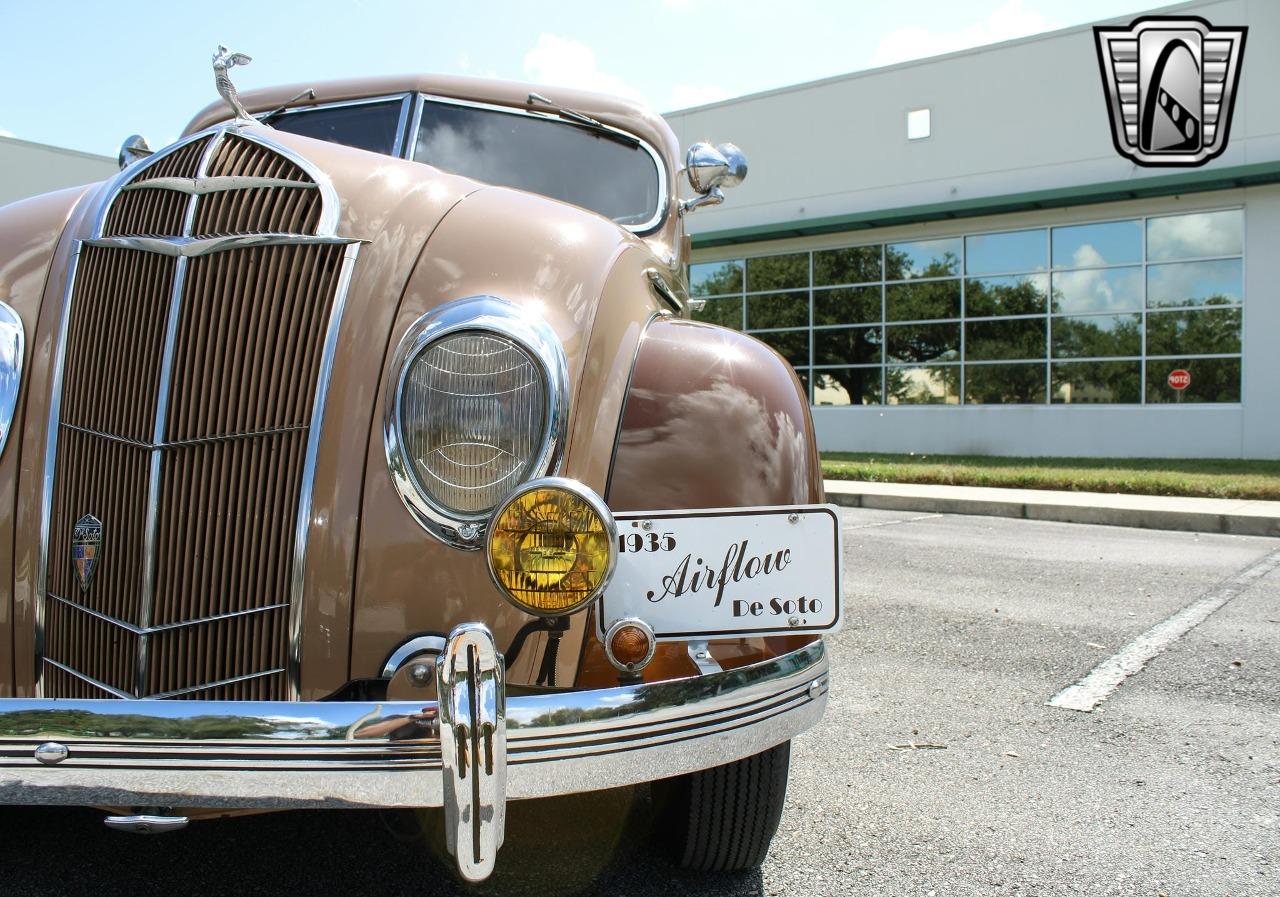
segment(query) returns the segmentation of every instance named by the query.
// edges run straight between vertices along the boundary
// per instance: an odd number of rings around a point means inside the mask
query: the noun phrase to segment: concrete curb
[[[1198,498],[1187,498],[1056,491],[944,486],[829,480],[825,482],[828,502],[843,506],[898,511],[998,516],[1038,520],[1241,535],[1280,537],[1280,502]]]

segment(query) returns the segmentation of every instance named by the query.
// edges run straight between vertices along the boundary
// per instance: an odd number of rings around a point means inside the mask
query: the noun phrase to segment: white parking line
[[[1263,576],[1280,566],[1280,549],[1266,556],[1243,570],[1233,578],[1145,632],[1110,658],[1098,665],[1081,680],[1063,689],[1047,702],[1049,706],[1090,713],[1130,676],[1138,672],[1153,658]]]
[[[935,513],[903,519],[863,524],[851,525],[844,525],[843,531],[849,531],[868,528],[874,528],[900,525],[924,520],[935,519],[946,516],[940,513]]]

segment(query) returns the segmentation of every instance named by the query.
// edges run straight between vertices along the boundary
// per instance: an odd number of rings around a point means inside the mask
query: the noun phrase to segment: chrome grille
[[[309,520],[310,483],[323,407],[327,362],[357,244],[332,235],[337,209],[322,177],[299,159],[234,126],[195,138],[152,159],[116,187],[94,236],[80,245],[64,316],[49,437],[53,481],[45,496],[45,538],[39,607],[41,660],[38,690],[47,697],[169,697],[267,700],[296,697],[296,662],[290,642],[302,598],[299,527]],[[103,541],[91,585],[83,591],[73,569],[70,531],[85,513],[103,520]]]

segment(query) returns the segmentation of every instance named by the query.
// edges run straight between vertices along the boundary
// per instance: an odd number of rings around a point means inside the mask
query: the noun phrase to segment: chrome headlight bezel
[[[540,449],[525,476],[511,487],[517,488],[529,480],[554,474],[559,467],[567,422],[568,373],[567,362],[561,342],[547,322],[518,305],[492,296],[482,295],[455,300],[428,312],[411,325],[397,347],[392,366],[393,378],[384,413],[384,441],[389,472],[399,497],[416,522],[428,533],[446,543],[465,550],[481,550],[492,507],[468,515],[445,507],[420,486],[407,453],[401,423],[401,403],[406,380],[414,363],[423,352],[443,338],[464,332],[487,333],[512,341],[532,359],[539,368],[546,392],[546,411]]]

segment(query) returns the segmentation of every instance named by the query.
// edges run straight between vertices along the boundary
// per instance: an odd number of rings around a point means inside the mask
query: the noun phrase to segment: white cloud
[[[4,129],[0,129],[0,137],[11,138],[16,138],[16,134],[14,132]]]
[[[678,84],[673,86],[667,108],[673,110],[684,109],[715,102],[726,99],[730,96],[728,91],[717,85],[698,85]]]
[[[947,53],[1012,39],[1051,30],[1060,27],[1058,23],[1037,11],[1025,9],[1021,0],[1010,0],[981,22],[955,31],[936,31],[925,28],[905,28],[892,31],[881,39],[870,59],[870,65],[874,67]]]
[[[469,71],[471,67],[471,60],[469,54],[463,53],[458,60],[458,66],[463,71]]]
[[[554,34],[544,33],[539,36],[536,44],[524,57],[523,67],[525,75],[529,80],[542,84],[587,90],[620,96],[648,105],[648,100],[641,91],[616,76],[600,70],[594,49],[580,42]]]

